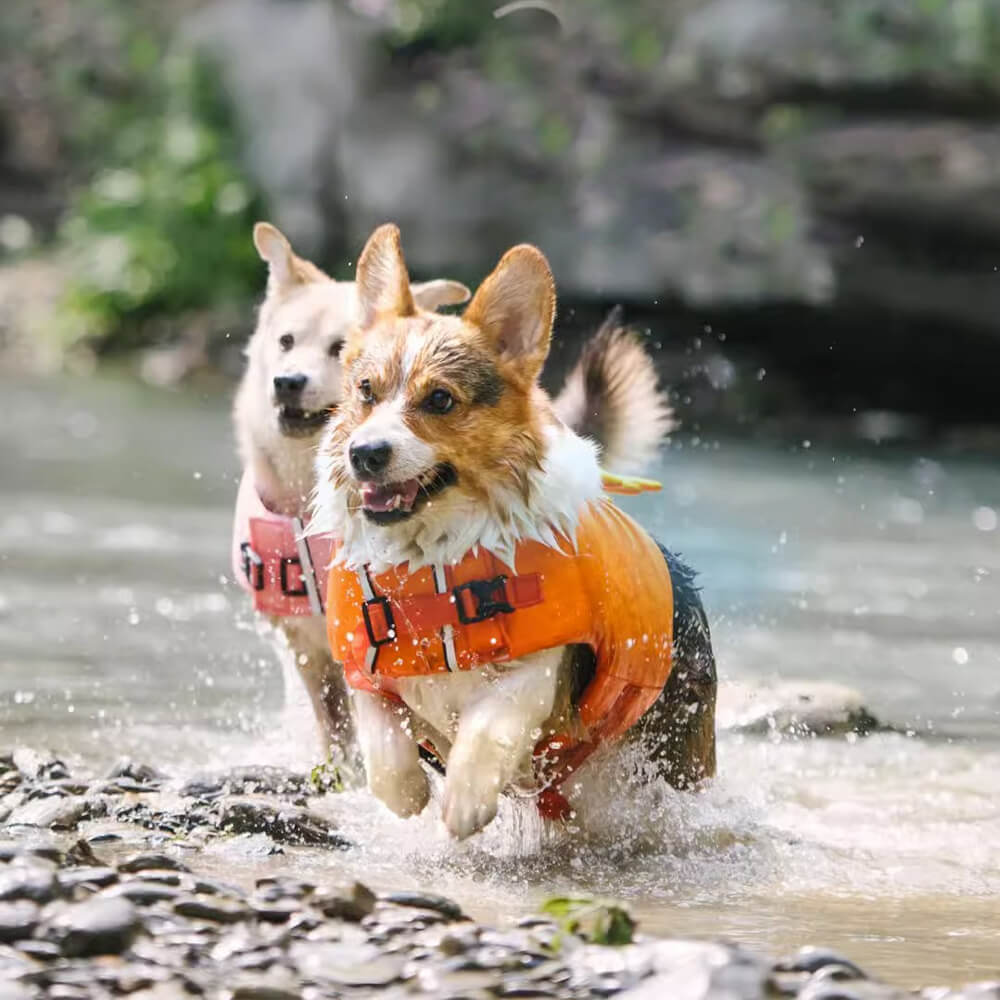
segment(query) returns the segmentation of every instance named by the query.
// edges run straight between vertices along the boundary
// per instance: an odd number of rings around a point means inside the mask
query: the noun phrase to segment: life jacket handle
[[[621,495],[636,495],[646,492],[659,492],[662,488],[662,484],[658,481],[644,478],[624,476],[601,470],[602,487],[604,492]]]

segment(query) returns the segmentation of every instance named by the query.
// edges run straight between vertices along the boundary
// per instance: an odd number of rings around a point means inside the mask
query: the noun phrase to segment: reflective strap
[[[323,616],[323,608],[319,593],[310,551],[306,542],[304,525],[299,517],[292,518],[294,537],[300,563],[302,581],[306,589],[311,610],[313,615]]]
[[[445,663],[449,671],[453,672],[458,669],[458,663],[454,641],[454,627],[450,624],[444,624],[440,629]],[[445,569],[444,564],[434,564],[432,568],[436,592],[441,595],[448,592]]]
[[[362,592],[363,597],[366,602],[375,599],[375,593],[368,576],[367,567],[363,566],[357,570],[357,575]],[[378,653],[378,648],[370,643],[365,654],[364,670],[371,676],[373,674]]]

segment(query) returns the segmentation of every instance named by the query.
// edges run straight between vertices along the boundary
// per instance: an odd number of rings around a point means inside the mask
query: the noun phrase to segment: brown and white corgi
[[[598,446],[569,427],[538,382],[548,351],[555,308],[554,280],[543,254],[532,246],[514,247],[481,285],[462,317],[434,315],[415,302],[396,227],[387,224],[372,235],[357,266],[358,322],[343,349],[344,395],[318,450],[313,527],[339,539],[326,613],[334,652],[348,667],[359,744],[371,791],[400,816],[422,811],[430,794],[419,745],[430,746],[445,766],[444,821],[451,834],[463,839],[491,822],[504,789],[538,782],[538,746],[572,748],[579,761],[600,738],[632,727],[654,734],[650,751],[676,785],[687,785],[714,772],[714,666],[706,619],[688,570],[603,499]],[[607,391],[609,381],[594,377],[570,384],[560,408],[579,424],[601,407],[600,425],[618,429],[619,450],[633,435],[639,453],[650,444],[643,429],[653,426],[657,443],[670,418],[658,395]],[[540,637],[541,647],[514,635],[523,619]],[[578,615],[575,593],[594,613]],[[565,580],[567,590],[552,592],[555,580]]]
[[[333,280],[316,266],[296,254],[281,231],[263,221],[254,227],[253,242],[269,270],[267,289],[246,353],[248,363],[233,406],[235,431],[244,470],[233,530],[234,573],[243,575],[243,548],[250,538],[250,519],[259,515],[306,521],[314,484],[316,448],[326,424],[341,402],[343,375],[341,356],[347,335],[357,324],[358,308],[355,282]],[[555,404],[569,424],[586,429],[601,445],[606,465],[620,472],[639,471],[648,464],[672,422],[670,407],[658,386],[655,369],[640,342],[623,327],[616,311],[587,343]],[[298,728],[310,705],[318,724],[323,752],[342,758],[354,748],[341,666],[330,655],[324,619],[311,613],[303,594],[294,614],[267,614],[283,669],[290,724]],[[459,282],[441,279],[409,285],[415,304],[428,310],[466,301],[470,291]],[[640,406],[645,417],[639,426],[627,427],[620,420],[626,397]]]

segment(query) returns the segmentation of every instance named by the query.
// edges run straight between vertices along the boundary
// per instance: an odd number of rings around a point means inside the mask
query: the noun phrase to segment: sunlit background
[[[835,944],[901,983],[956,982],[1000,973],[1000,470],[1000,1],[988,0],[557,0],[504,7],[462,0],[4,0],[0,15],[0,745],[49,747],[99,770],[125,752],[183,775],[204,766],[282,757],[289,744],[275,739],[281,684],[271,648],[257,636],[242,594],[225,576],[237,473],[228,409],[266,274],[249,237],[256,219],[273,220],[303,255],[343,278],[375,224],[398,221],[412,275],[477,282],[512,243],[536,242],[551,260],[561,298],[549,382],[556,385],[584,335],[617,303],[646,339],[683,422],[657,467],[665,492],[625,504],[700,570],[720,666],[720,778],[697,802],[634,788],[629,809],[609,800],[607,836],[554,859],[532,848],[510,815],[481,843],[454,849],[430,820],[391,821],[360,791],[327,806],[364,845],[340,863],[373,882],[441,887],[495,920],[524,912],[551,890],[625,894],[649,930],[726,936],[774,951],[810,940]],[[767,708],[820,681],[867,707],[888,731],[798,740],[769,725]]]

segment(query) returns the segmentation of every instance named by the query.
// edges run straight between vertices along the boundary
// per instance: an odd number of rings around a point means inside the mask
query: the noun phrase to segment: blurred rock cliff
[[[983,421],[1000,421],[1000,406],[986,376],[1000,361],[1000,0],[557,0],[501,7],[458,0],[177,0],[160,4],[84,0],[9,0],[0,18],[0,244],[13,254],[24,240],[80,248],[95,239],[94,183],[116,170],[123,198],[137,169],[136,218],[157,187],[156,170],[133,167],[122,141],[151,91],[148,119],[206,118],[196,86],[174,95],[168,78],[185,58],[208,68],[226,112],[213,112],[210,157],[222,157],[233,175],[210,180],[211,212],[171,231],[173,243],[144,265],[159,296],[112,307],[96,340],[86,329],[71,336],[106,345],[164,335],[151,317],[175,313],[215,338],[213,310],[239,310],[260,281],[252,255],[236,248],[251,214],[267,213],[302,251],[345,277],[371,228],[388,218],[399,222],[412,272],[478,281],[508,245],[529,240],[544,248],[556,273],[565,321],[583,325],[618,301],[660,341],[681,345],[725,382],[727,359],[746,356],[790,377],[803,399]],[[219,279],[176,291],[161,274],[205,242],[196,271]],[[176,137],[136,146],[138,161],[168,159]],[[114,150],[79,133],[114,134]],[[123,117],[121,127],[97,119],[110,107]],[[226,238],[196,237],[217,227]]]

